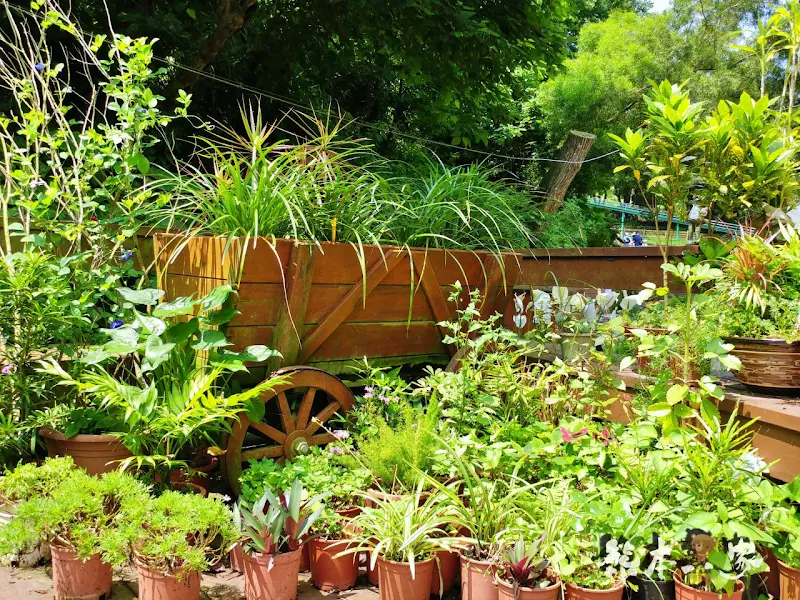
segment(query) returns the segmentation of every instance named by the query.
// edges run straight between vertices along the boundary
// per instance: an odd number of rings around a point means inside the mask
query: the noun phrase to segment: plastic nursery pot
[[[626,595],[629,600],[675,600],[675,585],[674,580],[660,581],[640,578],[632,575],[628,580],[631,585],[626,588]]]
[[[726,593],[710,592],[696,589],[684,583],[676,572],[674,576],[676,600],[742,600],[744,593],[745,586],[741,581],[737,581],[733,593],[729,595]]]
[[[780,569],[777,558],[770,548],[765,547],[761,547],[760,551],[766,563],[769,568],[769,572],[764,574],[760,574],[765,580],[765,586],[768,594],[775,598],[780,598]]]
[[[81,434],[68,438],[56,431],[49,429],[43,428],[39,430],[39,434],[45,441],[49,457],[64,456],[71,456],[76,466],[83,468],[90,475],[98,475],[117,470],[118,462],[132,456],[131,452],[124,446],[116,436],[108,435],[91,435]]]
[[[415,562],[415,568],[414,577],[412,577],[411,568],[409,563],[390,561],[379,556],[376,567],[379,573],[380,587],[380,600],[428,600],[430,593],[431,581],[433,574],[434,561],[432,558],[425,561]]]
[[[623,596],[625,587],[625,583],[622,580],[609,590],[598,590],[581,587],[571,583],[567,583],[565,587],[565,600],[621,600]]]
[[[110,565],[102,561],[98,553],[85,562],[80,560],[74,551],[57,545],[51,545],[53,587],[55,600],[106,600],[111,597],[112,579],[112,569]]]
[[[301,546],[301,554],[299,570],[301,572],[307,572],[310,568],[310,561],[308,544],[304,543]],[[286,530],[293,536],[295,536],[299,530],[299,524],[290,517],[286,519]]]
[[[486,561],[480,561],[460,556],[462,600],[497,600],[499,597],[498,592],[498,588],[495,582],[495,568],[492,562]]]
[[[780,575],[780,596],[781,600],[800,600],[800,570],[793,568],[782,561],[778,561],[778,568]]]
[[[551,573],[551,578],[555,580],[555,583],[547,587],[541,588],[533,588],[519,587],[516,594],[512,584],[495,575],[499,600],[556,600],[559,598],[561,589],[561,581],[559,577]]]
[[[290,552],[267,555],[259,554],[250,555],[243,553],[245,583],[244,587],[246,600],[294,600],[297,595],[301,550],[301,548]]]
[[[308,543],[310,559],[311,578],[314,586],[323,591],[329,592],[334,590],[343,591],[351,589],[355,585],[358,575],[357,553],[353,553],[340,556],[336,555],[346,550],[351,542],[347,540],[330,540],[315,538]]]
[[[440,551],[435,554],[439,561],[434,560],[434,567],[430,591],[431,595],[440,596],[440,578],[442,593],[447,593],[454,587],[458,576],[460,564],[460,556],[458,552],[453,552]]]
[[[177,573],[169,572],[159,572],[143,565],[140,561],[135,561],[138,574],[138,600],[198,600],[200,594],[201,574],[194,571],[183,573],[179,577]]]

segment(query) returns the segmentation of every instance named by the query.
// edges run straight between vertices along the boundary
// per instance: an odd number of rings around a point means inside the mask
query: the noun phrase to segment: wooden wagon
[[[325,424],[338,413],[348,412],[353,403],[352,391],[336,376],[366,358],[373,364],[447,363],[454,350],[443,342],[445,332],[437,323],[451,319],[457,307],[448,300],[452,285],[459,280],[466,290],[478,288],[482,297],[481,312],[485,317],[495,312],[512,313],[514,287],[545,285],[551,272],[562,285],[613,287],[617,289],[637,289],[644,281],[660,279],[661,258],[657,250],[620,248],[585,251],[527,251],[500,253],[366,246],[360,249],[347,244],[262,240],[247,249],[243,263],[240,242],[211,237],[156,234],[154,241],[158,279],[168,298],[206,293],[218,285],[237,283],[239,315],[228,325],[227,336],[238,348],[260,343],[281,351],[283,363],[270,365],[291,381],[263,397],[267,409],[262,423],[252,422],[243,414],[227,438],[223,466],[232,488],[237,491],[243,462],[261,458],[289,458],[334,439]]]

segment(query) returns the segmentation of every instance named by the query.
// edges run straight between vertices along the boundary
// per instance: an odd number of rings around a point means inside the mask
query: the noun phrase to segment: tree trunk
[[[543,212],[556,212],[563,202],[570,185],[581,168],[585,158],[596,139],[595,135],[588,133],[572,130],[557,156],[559,161],[552,164],[543,181],[542,187],[546,190],[547,199]]]
[[[222,0],[217,10],[217,24],[215,30],[206,40],[198,53],[188,64],[193,70],[202,71],[218,58],[228,41],[241,30],[252,15],[258,0]],[[183,75],[179,78],[177,87],[189,91],[195,86],[201,75],[192,71],[184,71]]]

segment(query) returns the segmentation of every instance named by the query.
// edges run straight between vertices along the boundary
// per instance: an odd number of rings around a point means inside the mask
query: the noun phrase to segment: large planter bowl
[[[45,441],[49,457],[66,456],[72,456],[75,465],[84,469],[89,475],[98,475],[117,470],[119,461],[129,458],[132,454],[115,435],[99,435],[81,434],[68,438],[59,432],[44,428],[39,430],[39,434]]]
[[[245,581],[244,589],[246,600],[295,600],[297,595],[300,561],[302,552],[299,548],[295,551],[271,555],[256,554],[252,555],[243,554]]]
[[[676,600],[742,600],[745,588],[743,582],[737,580],[734,590],[732,594],[703,591],[689,586],[679,579],[677,573],[674,577],[675,585],[675,596]]]
[[[85,562],[80,560],[74,551],[55,545],[51,545],[53,587],[55,600],[104,600],[111,597],[112,579],[112,569],[110,565],[102,561],[98,553]]]
[[[415,562],[415,570],[414,577],[412,577],[411,568],[409,563],[391,561],[379,556],[376,567],[379,573],[380,589],[380,600],[429,600],[431,581],[433,574],[434,559],[430,559],[423,561]]]
[[[498,600],[498,589],[495,580],[495,567],[493,562],[475,560],[461,556],[461,576],[462,600]]]
[[[499,600],[558,600],[561,594],[561,578],[555,577],[556,582],[550,586],[542,588],[530,588],[520,587],[515,591],[513,585],[496,575],[496,581],[498,588],[498,594]]]
[[[174,573],[162,573],[149,568],[137,561],[136,563],[138,574],[138,600],[198,600],[200,596],[201,576],[199,572],[191,572],[183,574],[180,578]]]
[[[749,388],[757,392],[773,395],[796,396],[800,395],[800,342],[789,343],[779,339],[763,339],[730,337],[724,340],[735,346],[731,353],[740,359],[742,366],[735,374],[736,378]]]
[[[794,568],[779,560],[778,562],[780,577],[780,596],[781,600],[800,600],[800,570]]]

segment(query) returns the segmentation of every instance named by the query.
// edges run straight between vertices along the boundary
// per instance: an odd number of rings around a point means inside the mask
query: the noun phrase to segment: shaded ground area
[[[50,577],[50,566],[31,569],[14,569],[0,566],[0,600],[8,600],[43,599],[52,598],[52,589]],[[203,574],[201,600],[243,600],[244,577],[227,569],[218,574]],[[325,598],[340,598],[350,600],[378,600],[377,589],[370,588],[365,576],[360,577],[358,589],[340,593],[326,594],[311,586],[308,573],[301,573],[298,600],[315,600]],[[115,572],[115,581],[112,593],[113,600],[133,600],[137,598],[137,586],[135,572],[128,569]]]

